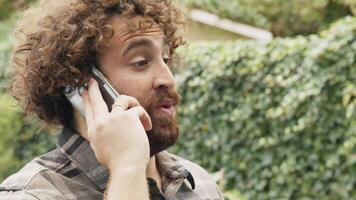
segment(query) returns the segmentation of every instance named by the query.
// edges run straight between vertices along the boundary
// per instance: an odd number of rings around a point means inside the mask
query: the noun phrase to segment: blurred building
[[[265,41],[270,41],[273,37],[272,33],[268,31],[248,25],[221,18],[216,15],[207,12],[202,10],[194,9],[190,11],[190,17],[188,29],[188,39],[191,41],[224,41],[240,39],[251,39]]]

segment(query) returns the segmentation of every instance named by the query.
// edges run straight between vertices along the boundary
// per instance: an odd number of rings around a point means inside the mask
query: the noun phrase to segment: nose
[[[153,86],[155,89],[165,89],[170,90],[174,88],[175,87],[175,83],[173,75],[169,67],[165,62],[161,61],[157,66],[157,71],[155,72],[156,74],[154,81]]]

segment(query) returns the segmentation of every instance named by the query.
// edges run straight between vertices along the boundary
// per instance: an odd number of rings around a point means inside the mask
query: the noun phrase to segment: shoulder
[[[204,168],[193,162],[181,157],[167,152],[171,158],[178,162],[180,164],[184,166],[192,175],[195,183],[195,187],[194,191],[200,195],[198,196],[206,196],[210,198],[202,198],[205,199],[223,199],[223,196],[219,188],[216,183],[212,178],[211,176]]]
[[[56,162],[48,160],[48,158],[54,158],[54,154],[56,159],[65,159],[59,156],[60,154],[55,150],[36,158],[28,163],[21,169],[16,173],[10,176],[6,179],[0,184],[0,199],[13,199],[15,200],[20,199],[26,200],[41,199],[40,196],[45,194],[50,191],[51,193],[55,193],[56,189],[50,187],[54,187],[53,186],[49,177],[51,174],[55,174],[54,169],[59,168],[66,162]]]
[[[24,191],[1,191],[0,189],[0,199],[5,200],[38,200],[38,198],[37,198],[29,193],[28,193]]]
[[[169,153],[169,156],[182,165],[194,176],[194,179],[197,179],[210,180],[212,181],[211,177],[207,171],[199,165],[193,162],[179,156],[174,154]]]

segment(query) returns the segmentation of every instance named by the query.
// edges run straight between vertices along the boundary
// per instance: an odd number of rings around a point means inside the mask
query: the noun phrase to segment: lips
[[[158,108],[159,111],[165,114],[172,116],[174,116],[176,111],[176,102],[172,101],[174,100],[170,100],[166,99],[168,100],[164,100]]]
[[[166,99],[162,101],[161,106],[162,107],[166,107],[175,106],[176,104],[177,103],[170,99]]]

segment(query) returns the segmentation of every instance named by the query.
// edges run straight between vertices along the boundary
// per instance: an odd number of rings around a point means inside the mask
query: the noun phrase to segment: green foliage
[[[12,30],[16,21],[18,20],[18,16],[14,14],[5,21],[1,21],[0,32],[0,150],[1,154],[0,161],[0,182],[9,175],[15,172],[27,162],[36,156],[48,151],[54,148],[56,137],[47,134],[47,132],[56,132],[54,131],[49,131],[41,128],[39,122],[26,119],[25,114],[20,111],[16,101],[8,95],[8,90],[10,81],[11,71],[9,62],[13,43],[14,45],[14,37],[12,33]]]
[[[349,7],[354,15],[356,14],[356,1],[354,0],[334,0],[337,2],[345,6]]]
[[[25,8],[25,7],[31,3],[37,1],[35,0],[0,0],[0,20],[4,20],[11,16],[13,12],[14,12],[17,10],[21,10]]]
[[[10,65],[10,56],[12,52],[12,47],[14,43],[14,37],[12,29],[14,28],[14,25],[19,16],[15,15],[14,15],[5,21],[0,21],[1,26],[0,27],[0,92],[5,91],[8,86],[10,79],[11,70]]]
[[[268,43],[249,41],[239,41],[231,43],[208,43],[195,44],[181,50],[181,55],[189,69],[181,72],[179,79],[180,90],[183,98],[179,111],[181,127],[181,135],[180,142],[173,150],[177,153],[197,162],[211,171],[217,171],[223,168],[225,172],[225,189],[238,189],[246,199],[350,199],[356,196],[356,41],[356,18],[349,17],[339,22],[329,30],[318,35],[288,39],[276,39]]]
[[[237,190],[234,190],[230,191],[226,191],[224,192],[224,196],[225,200],[248,200],[243,196],[242,196],[240,192]]]
[[[2,20],[6,18],[10,15],[12,11],[11,0],[0,0],[0,20]]]
[[[308,0],[289,1],[283,0],[235,0],[231,1],[223,0],[182,0],[183,4],[189,7],[202,9],[216,14],[222,17],[253,25],[259,27],[272,31],[275,36],[289,36],[301,34],[306,35],[306,34],[315,33],[329,26],[330,23],[338,19],[347,15],[351,15],[353,10],[355,14],[356,3],[352,0],[316,0],[312,1]]]
[[[19,111],[18,107],[16,107],[17,102],[5,94],[0,94],[0,150],[1,154],[0,161],[0,182],[10,174],[15,172],[27,162],[36,156],[55,148],[55,137],[46,134],[44,130],[40,129],[39,123],[32,121],[25,120],[25,115]]]

